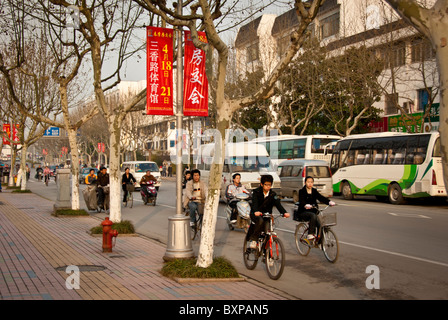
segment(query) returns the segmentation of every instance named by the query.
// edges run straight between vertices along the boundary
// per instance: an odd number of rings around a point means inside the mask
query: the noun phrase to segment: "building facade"
[[[381,99],[372,105],[379,110],[382,120],[378,123],[371,123],[371,131],[429,131],[438,129],[439,82],[435,54],[428,39],[426,39],[413,28],[402,20],[383,0],[327,0],[321,7],[316,18],[309,27],[310,36],[319,40],[320,45],[326,48],[328,57],[343,55],[348,48],[365,46],[384,62],[384,68],[377,80],[382,89]],[[241,27],[235,40],[238,73],[243,74],[260,66],[266,71],[271,70],[288,48],[290,35],[299,22],[294,9],[278,16],[264,15]],[[430,7],[436,0],[421,0]]]

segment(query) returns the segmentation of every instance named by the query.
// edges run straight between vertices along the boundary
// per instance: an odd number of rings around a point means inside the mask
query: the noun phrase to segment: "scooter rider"
[[[148,184],[150,181],[157,182],[157,178],[156,178],[150,173],[152,172],[148,170],[144,176],[142,178],[140,182],[141,187],[142,186]],[[149,197],[149,195],[148,191],[146,187],[142,187],[142,189],[146,196]]]
[[[228,185],[225,193],[228,204],[232,210],[231,219],[230,218],[230,223],[235,223],[237,220],[237,211],[236,207],[238,202],[236,198],[235,200],[236,195],[241,193],[245,193],[249,194],[249,192],[241,183],[241,176],[238,172],[232,175],[233,183]]]

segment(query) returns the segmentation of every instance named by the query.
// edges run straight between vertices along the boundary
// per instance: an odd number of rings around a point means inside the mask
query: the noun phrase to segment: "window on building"
[[[170,129],[173,130],[175,129],[175,122],[170,122]]]
[[[432,47],[431,43],[427,40],[421,39],[416,40],[412,41],[411,50],[411,62],[413,63],[417,63],[436,58],[435,57],[435,52]]]
[[[398,93],[393,93],[391,94],[386,94],[385,97],[385,110],[384,108],[385,115],[397,114],[398,112],[397,104],[398,102]]]
[[[432,92],[432,88],[423,88],[425,89],[421,89],[417,90],[418,106],[417,104],[418,111],[423,111],[425,110],[425,106],[430,102],[431,92]]]
[[[321,20],[320,23],[319,30],[320,38],[323,39],[339,33],[340,17],[339,13],[337,13],[333,15]]]
[[[390,61],[389,59],[390,67],[391,68],[393,68],[405,65],[406,58],[406,52],[405,43],[397,43],[391,48]]]
[[[259,51],[258,42],[247,47],[247,63],[248,63],[259,60]]]
[[[175,140],[170,140],[170,147],[172,147],[170,148],[175,147]]]

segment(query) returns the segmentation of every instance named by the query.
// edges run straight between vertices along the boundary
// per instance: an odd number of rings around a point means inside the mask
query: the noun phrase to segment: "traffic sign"
[[[44,136],[45,137],[59,137],[60,135],[60,128],[58,127],[50,127],[45,131]]]

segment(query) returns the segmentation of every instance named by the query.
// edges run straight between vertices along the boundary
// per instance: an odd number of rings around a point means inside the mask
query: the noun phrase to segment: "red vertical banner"
[[[147,27],[147,108],[146,113],[149,115],[173,115],[173,29],[160,28],[156,27]]]
[[[3,124],[3,130],[10,139],[11,137],[11,125],[9,124]],[[3,135],[3,145],[9,145],[10,143]]]
[[[184,110],[183,114],[186,116],[208,116],[208,81],[205,69],[206,56],[204,51],[195,47],[191,38],[190,31],[185,31],[184,76]],[[206,36],[205,32],[198,32],[199,40],[207,44]]]
[[[11,124],[3,124],[3,130],[9,138],[10,140],[11,138],[14,144],[19,144],[20,142],[18,135],[18,130],[19,124],[17,124],[13,125],[12,132],[12,138],[11,135]],[[3,144],[6,145],[10,145],[10,143],[3,135]]]

